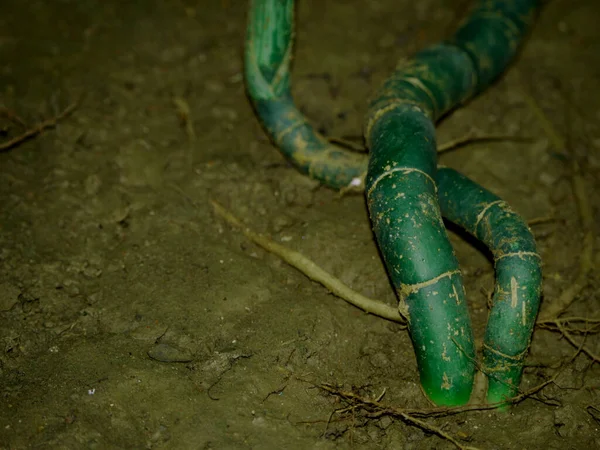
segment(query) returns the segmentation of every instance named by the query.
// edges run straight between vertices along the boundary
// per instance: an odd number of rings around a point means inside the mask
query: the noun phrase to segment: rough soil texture
[[[3,2],[0,31],[0,138],[4,142],[84,96],[75,113],[55,127],[0,155],[0,447],[10,449],[41,448],[338,449],[452,449],[449,441],[387,415],[370,419],[360,410],[332,415],[346,404],[313,386],[327,381],[373,399],[386,389],[382,402],[399,407],[430,408],[420,390],[409,334],[398,325],[360,312],[253,244],[214,215],[207,201],[213,198],[231,209],[246,223],[306,255],[362,293],[395,304],[395,298],[379,256],[362,196],[341,196],[299,175],[267,140],[245,96],[241,69],[247,2],[41,0]],[[595,1],[554,0],[545,7],[528,42],[510,71],[481,96],[445,118],[438,128],[441,144],[473,129],[483,133],[531,137],[533,141],[482,143],[441,156],[441,163],[458,169],[505,199],[528,220],[549,217],[554,220],[532,226],[544,263],[544,306],[556,299],[577,275],[583,234],[570,179],[571,157],[579,160],[597,224],[600,165],[600,4]],[[327,136],[360,136],[367,99],[400,59],[452,32],[470,1],[431,0],[419,1],[299,0],[294,95],[301,108]],[[580,352],[559,333],[536,329],[522,385],[526,390],[562,371],[555,383],[505,413],[479,411],[426,420],[466,445],[487,449],[588,449],[600,447],[600,368],[594,363],[600,344],[595,334],[572,336],[593,355]],[[450,234],[463,270],[477,337],[482,337],[487,315],[487,294],[493,287],[493,266],[488,254],[454,228]],[[566,315],[598,318],[600,277],[594,269]],[[557,152],[524,100],[522,85],[532,93],[569,146]],[[181,120],[175,99],[186,101],[196,138],[192,141]],[[21,117],[26,127],[6,115],[8,111]]]

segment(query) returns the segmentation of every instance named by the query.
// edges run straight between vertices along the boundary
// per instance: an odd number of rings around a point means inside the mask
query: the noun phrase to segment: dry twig
[[[504,407],[506,403],[515,404],[537,393],[547,386],[555,381],[560,371],[543,383],[504,402],[492,404],[474,405],[469,405],[457,407],[441,407],[426,409],[410,409],[386,405],[381,402],[383,395],[379,395],[374,401],[350,391],[341,390],[331,384],[325,383],[318,385],[317,387],[344,400],[349,406],[333,411],[339,414],[352,410],[362,409],[368,418],[378,418],[386,415],[399,418],[410,424],[435,434],[447,440],[460,449],[474,449],[475,447],[464,446],[456,439],[436,426],[421,419],[441,417],[474,411],[490,410]],[[330,416],[328,423],[332,420]]]
[[[190,143],[194,143],[196,139],[196,134],[193,126],[193,122],[191,118],[191,110],[188,103],[184,98],[180,97],[173,97],[173,103],[176,109],[177,115],[183,127],[185,128],[188,139]]]
[[[9,150],[34,137],[47,129],[55,127],[58,123],[60,121],[69,116],[78,106],[78,102],[74,102],[64,109],[61,113],[56,116],[46,120],[25,131],[25,132],[14,138],[0,144],[0,152],[8,151]],[[11,116],[15,118],[18,116]]]
[[[595,319],[583,317],[570,316],[554,319],[541,319],[536,322],[537,328],[546,329],[550,331],[558,331],[565,330],[573,334],[586,334],[584,335],[594,334],[600,332],[600,319]]]
[[[583,340],[578,343],[574,337],[558,322],[557,323],[558,329],[569,343],[574,346],[578,350],[575,356],[581,352],[585,353],[594,363],[600,363],[600,357],[593,352],[587,347],[585,345],[585,335]]]
[[[246,237],[269,252],[274,254],[303,273],[308,277],[326,287],[331,293],[368,313],[390,320],[404,324],[405,320],[400,314],[397,309],[381,301],[368,298],[350,288],[337,278],[327,272],[305,256],[273,241],[267,237],[259,234],[244,225],[233,215],[215,201],[210,201],[211,205],[216,213],[233,227],[240,229]]]

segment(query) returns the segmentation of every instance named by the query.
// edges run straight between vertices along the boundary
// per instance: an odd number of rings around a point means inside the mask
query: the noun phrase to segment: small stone
[[[274,231],[278,233],[289,227],[293,225],[293,221],[289,216],[281,214],[282,215],[275,216],[272,222],[272,226]]]
[[[84,189],[85,191],[88,196],[92,196],[97,194],[100,188],[102,183],[100,178],[95,174],[94,174],[87,177],[84,183]]]
[[[165,343],[158,343],[153,348],[148,351],[148,356],[153,359],[162,362],[171,363],[178,362],[183,363],[192,361],[193,359],[189,351],[179,348],[174,345]]]
[[[390,367],[390,362],[387,356],[382,352],[378,352],[374,354],[369,358],[369,361],[373,367],[380,368]]]
[[[87,301],[88,305],[93,305],[94,303],[98,303],[99,300],[102,300],[102,292],[95,292],[87,296]]]
[[[566,406],[558,409],[554,413],[554,425],[557,433],[562,437],[571,437],[576,434],[579,421],[578,414],[570,404]]]
[[[96,267],[90,266],[86,266],[83,271],[83,275],[89,278],[95,278],[100,277],[102,273],[102,269]]]
[[[225,87],[223,84],[217,81],[210,80],[205,83],[205,87],[207,91],[214,93],[220,93],[224,91]]]
[[[7,282],[2,282],[4,283],[0,283],[0,311],[7,311],[11,309],[17,303],[19,295],[21,291],[18,287]]]
[[[569,31],[569,27],[567,23],[563,21],[559,22],[557,27],[559,32],[564,33],[568,33]]]
[[[543,172],[539,174],[539,180],[544,186],[548,187],[553,186],[556,181],[556,177],[546,172]]]
[[[255,426],[260,427],[264,427],[266,424],[264,417],[256,417],[252,420],[252,424]]]
[[[391,417],[387,416],[383,416],[379,421],[379,424],[380,428],[385,430],[386,429],[393,423],[393,419]]]

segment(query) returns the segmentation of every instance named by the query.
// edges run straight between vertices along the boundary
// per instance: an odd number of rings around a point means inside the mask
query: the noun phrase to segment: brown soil
[[[143,2],[6,0],[0,18],[0,102],[30,126],[57,113],[84,94],[78,109],[56,127],[0,155],[0,448],[44,448],[285,448],[446,449],[454,446],[440,437],[388,416],[368,420],[361,411],[328,417],[345,404],[310,384],[335,383],[375,398],[386,388],[384,402],[398,407],[429,408],[420,390],[413,351],[407,333],[398,325],[358,311],[244,238],[212,214],[208,198],[221,202],[254,227],[304,254],[363,294],[396,303],[372,235],[363,197],[340,196],[295,172],[267,140],[244,95],[242,57],[247,2],[147,1]],[[532,137],[534,141],[479,144],[441,156],[441,163],[458,169],[505,199],[527,219],[551,216],[556,220],[533,226],[544,264],[544,305],[551,303],[576,278],[583,233],[570,181],[570,157],[578,157],[597,224],[600,165],[600,6],[599,2],[554,0],[545,7],[528,42],[510,71],[487,91],[445,119],[438,128],[441,143],[475,129],[485,133]],[[329,136],[360,135],[367,99],[400,59],[452,32],[469,1],[427,0],[416,2],[385,0],[369,2],[300,0],[298,4],[298,31],[293,82],[297,104]],[[464,444],[487,449],[600,449],[600,368],[583,352],[568,362],[577,350],[557,333],[537,329],[521,386],[527,390],[563,370],[555,383],[506,412],[474,412],[428,420]],[[487,254],[454,229],[450,234],[463,269],[477,336],[482,337],[487,313],[485,292],[493,288],[493,266]],[[537,119],[524,102],[520,82],[529,88],[559,132],[568,138],[569,153],[553,149]],[[567,315],[597,317],[600,278],[594,270]],[[178,116],[174,98],[187,101],[197,140],[191,142]],[[25,130],[12,119],[1,116],[0,140],[9,140]],[[599,355],[600,342],[590,334],[584,344]]]

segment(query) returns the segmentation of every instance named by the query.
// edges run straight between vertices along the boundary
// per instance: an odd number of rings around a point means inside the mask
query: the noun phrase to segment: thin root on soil
[[[196,135],[195,131],[191,117],[191,110],[188,103],[184,98],[180,97],[173,97],[173,104],[176,108],[176,112],[181,124],[185,129],[187,137],[190,143],[196,142]]]
[[[333,412],[333,414],[342,414],[349,411],[362,410],[367,418],[373,419],[385,416],[397,417],[407,423],[439,436],[455,445],[460,450],[474,450],[476,447],[462,445],[458,440],[438,427],[422,419],[442,417],[474,411],[492,410],[502,406],[507,403],[471,405],[456,407],[441,407],[426,409],[410,409],[382,404],[381,400],[385,391],[374,400],[357,394],[351,391],[342,390],[329,383],[322,383],[315,387],[339,398],[348,405]],[[516,404],[537,393],[547,386],[555,381],[560,372],[559,370],[553,377],[529,390],[507,400],[508,403]]]
[[[216,214],[232,226],[240,230],[249,239],[269,252],[274,254],[313,280],[321,284],[336,296],[361,309],[366,312],[386,319],[405,324],[405,321],[396,308],[388,305],[381,301],[368,298],[350,288],[337,278],[327,272],[305,256],[300,253],[285,247],[243,225],[237,218],[217,202],[211,200],[210,202]]]
[[[57,115],[51,118],[47,119],[27,130],[22,134],[0,144],[0,152],[7,151],[36,136],[47,129],[55,127],[59,122],[70,115],[77,107],[79,103],[78,100],[70,105]],[[22,122],[16,115],[5,112],[6,116],[15,121]]]

